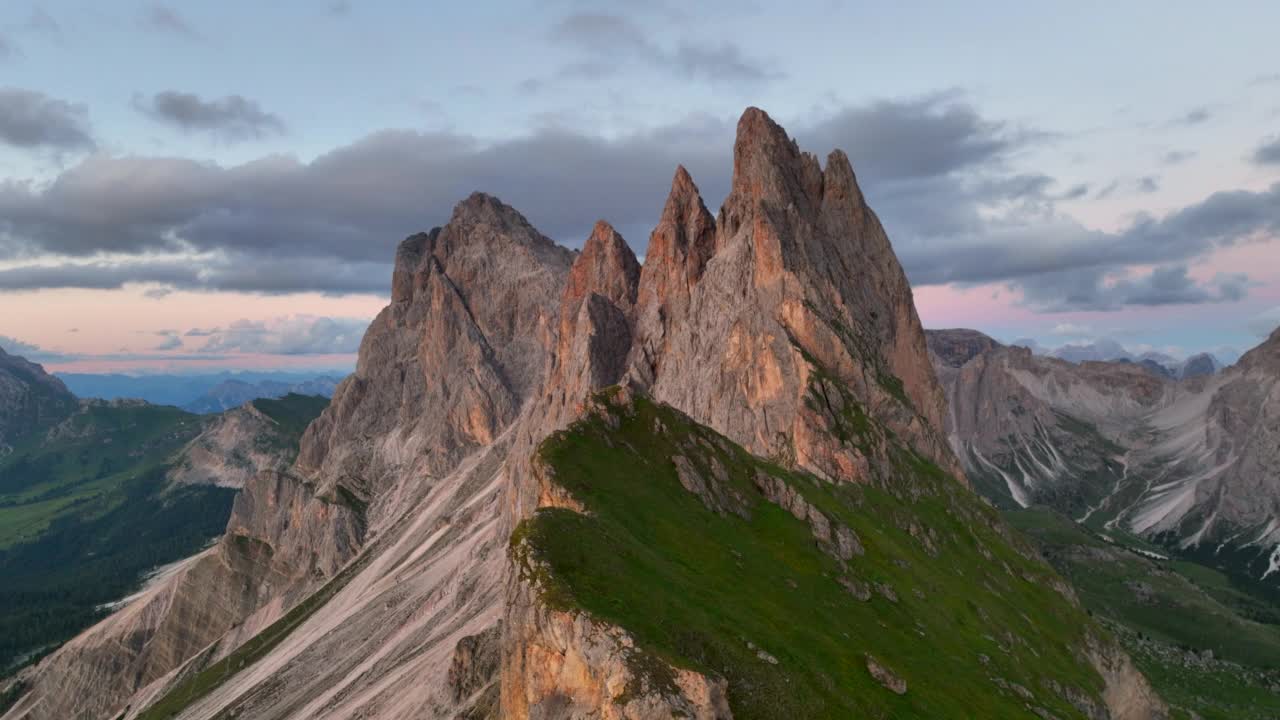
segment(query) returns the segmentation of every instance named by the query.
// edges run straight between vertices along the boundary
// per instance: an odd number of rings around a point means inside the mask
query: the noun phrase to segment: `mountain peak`
[[[45,372],[44,368],[19,356],[9,354],[0,349],[0,448],[10,441],[45,428],[61,420],[72,413],[78,405],[78,401],[61,380]]]
[[[732,186],[729,204],[736,198],[737,202],[764,201],[811,206],[820,200],[822,173],[815,156],[801,152],[796,142],[788,136],[787,132],[762,110],[752,107],[743,112],[738,124],[734,152],[734,165]]]
[[[628,309],[635,303],[641,269],[634,253],[620,234],[607,221],[599,220],[595,225],[581,252],[575,260],[569,273],[564,298],[579,301],[592,292],[600,294],[618,306]]]
[[[927,345],[930,351],[948,366],[957,368],[961,367],[976,356],[1002,346],[999,342],[979,331],[970,329],[941,329],[925,331]]]

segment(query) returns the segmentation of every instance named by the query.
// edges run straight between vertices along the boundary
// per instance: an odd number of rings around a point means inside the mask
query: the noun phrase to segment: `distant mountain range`
[[[182,407],[187,411],[202,414],[217,413],[240,406],[249,401],[264,398],[278,398],[293,394],[328,398],[332,396],[341,378],[326,376],[321,376],[298,382],[291,383],[274,380],[265,380],[254,383],[238,380],[227,380],[211,388],[200,397]]]
[[[1004,346],[974,330],[940,330],[927,333],[938,376],[948,394],[947,434],[973,485],[1001,507],[1048,506],[1093,529],[1127,531],[1192,557],[1203,552],[1238,574],[1275,585],[1280,579],[1280,483],[1274,471],[1280,462],[1280,425],[1268,404],[1280,395],[1280,330],[1225,371],[1211,354],[1193,356],[1165,374],[1149,370],[1154,358],[1078,362],[1033,354],[1023,347]]]
[[[244,371],[196,375],[176,374],[158,374],[138,375],[70,373],[56,375],[70,391],[80,398],[120,399],[125,398],[141,399],[153,404],[182,407],[194,412],[216,412],[234,407],[257,397],[280,397],[290,392],[328,396],[332,395],[332,388],[344,374],[340,371],[326,373],[306,372],[266,372]],[[240,392],[246,386],[261,386],[256,390]],[[218,397],[226,397],[229,402],[219,405]],[[219,391],[218,387],[235,384]],[[238,401],[230,402],[231,397],[238,397]]]
[[[1150,351],[1139,353],[1131,352],[1115,340],[1104,338],[1088,343],[1070,343],[1054,348],[1044,347],[1032,339],[1024,338],[1013,341],[1011,345],[1029,348],[1033,353],[1077,363],[1090,362],[1131,362],[1142,366],[1156,374],[1175,379],[1181,379],[1215,374],[1225,367],[1225,363],[1213,354],[1205,352],[1195,354],[1181,360],[1165,353]],[[1233,352],[1229,359],[1235,360]]]

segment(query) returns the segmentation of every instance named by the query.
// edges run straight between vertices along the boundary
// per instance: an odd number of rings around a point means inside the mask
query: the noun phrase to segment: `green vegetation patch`
[[[1139,553],[1170,553],[1136,537],[1115,531],[1098,534],[1046,508],[1034,508],[1007,513],[1008,522],[1035,539],[1050,562],[1073,584],[1086,608],[1115,628],[1135,662],[1162,696],[1176,709],[1175,717],[1230,720],[1280,717],[1280,625],[1276,606],[1256,588],[1239,585],[1233,577],[1198,563],[1179,559],[1159,560]]]
[[[638,397],[631,406],[611,406],[545,441],[539,457],[587,512],[547,507],[523,523],[512,537],[512,555],[550,607],[581,612],[628,629],[648,658],[726,678],[736,718],[1027,718],[1031,708],[1042,708],[1063,719],[1082,716],[1050,688],[1055,682],[1097,696],[1102,681],[1076,654],[1089,619],[1050,587],[1053,572],[1030,553],[1015,548],[993,511],[957,482],[906,449],[892,448],[894,484],[833,486],[757,459],[721,436],[669,408]],[[832,522],[853,529],[866,551],[845,562],[816,542],[809,525],[768,500],[757,487],[757,475],[786,483]],[[683,486],[671,458],[685,456],[719,496],[740,499],[736,511],[719,511]],[[867,671],[868,655],[908,684],[904,695],[889,691]],[[664,687],[660,677],[650,678],[650,687]]]
[[[167,460],[205,426],[199,418],[174,408],[144,405],[91,405],[48,437],[33,438],[0,460],[0,619],[0,677],[16,671],[108,614],[107,604],[135,591],[144,572],[194,554],[223,531],[235,491],[210,487],[167,488],[165,473]]]
[[[276,422],[283,438],[295,445],[310,423],[317,418],[329,404],[329,398],[291,393],[281,398],[263,398],[254,400],[252,404],[259,411]]]

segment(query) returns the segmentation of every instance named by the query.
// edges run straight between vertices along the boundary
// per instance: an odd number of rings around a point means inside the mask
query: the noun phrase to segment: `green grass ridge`
[[[868,416],[865,431],[890,446],[892,481],[881,485],[833,485],[764,461],[670,408],[638,396],[630,406],[606,406],[612,420],[593,414],[546,440],[538,456],[586,512],[546,507],[521,524],[512,538],[512,556],[551,608],[583,613],[626,629],[652,659],[726,678],[735,718],[959,717],[1026,718],[1031,704],[1062,718],[1082,717],[1080,711],[1049,689],[1050,681],[1098,696],[1102,680],[1078,654],[1090,619],[1050,586],[1054,572],[1009,535],[992,509],[931,463],[903,447]],[[854,529],[867,551],[846,567],[817,546],[808,526],[763,497],[751,480],[758,471],[783,480],[833,520]],[[695,462],[710,482],[713,459],[727,470],[729,488],[748,500],[750,519],[714,512],[681,486],[670,458],[678,453]],[[901,697],[880,686],[865,667],[868,654],[909,683]],[[885,591],[860,601],[839,584],[842,576]],[[1035,696],[1030,702],[996,681],[1023,686]],[[776,665],[761,659],[760,650],[778,660]]]

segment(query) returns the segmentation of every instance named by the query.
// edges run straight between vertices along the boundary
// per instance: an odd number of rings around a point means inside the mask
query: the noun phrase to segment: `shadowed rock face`
[[[41,366],[0,350],[0,449],[32,433],[44,430],[70,415],[78,407],[78,401],[59,379],[46,373]]]
[[[831,153],[824,168],[754,107],[739,122],[732,193],[713,220],[687,173],[679,168],[642,268],[615,230],[599,222],[577,257],[538,234],[517,212],[486,195],[474,194],[456,208],[448,226],[406,240],[398,249],[390,302],[365,335],[356,372],[339,387],[329,408],[306,432],[297,463],[288,472],[259,474],[246,488],[218,553],[269,547],[258,567],[228,573],[250,597],[226,617],[242,617],[178,674],[160,678],[134,695],[129,717],[170,691],[185,692],[180,678],[231,652],[329,579],[338,586],[281,643],[190,705],[182,718],[505,718],[509,719],[731,717],[725,680],[673,669],[671,687],[656,690],[635,683],[634,642],[624,629],[548,607],[507,558],[511,529],[541,506],[573,507],[536,458],[541,441],[593,407],[592,392],[617,383],[621,394],[645,392],[760,454],[835,482],[892,483],[883,451],[834,440],[843,412],[865,412],[917,452],[962,476],[940,429],[945,406],[904,275],[842,152]],[[59,653],[31,674],[45,693],[79,660]],[[142,625],[121,619],[115,630],[95,628],[84,642],[102,650]],[[137,670],[131,659],[110,667],[106,651],[94,662],[96,682],[117,681]],[[144,645],[171,641],[152,623],[129,641]],[[191,570],[188,609],[208,588]],[[71,701],[70,707],[109,707],[99,699]],[[53,717],[23,699],[35,718]]]
[[[964,366],[969,360],[982,353],[1001,347],[1000,343],[978,331],[963,329],[954,329],[950,330],[931,330],[926,333],[926,339],[929,352],[948,367],[957,368]]]

